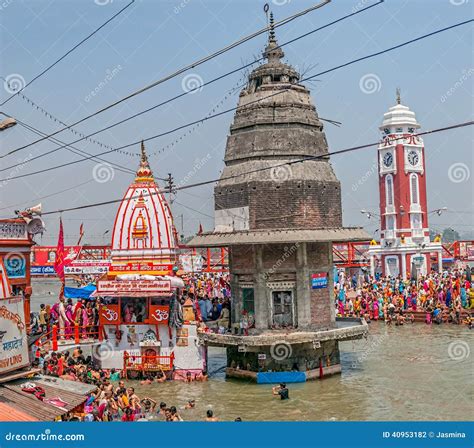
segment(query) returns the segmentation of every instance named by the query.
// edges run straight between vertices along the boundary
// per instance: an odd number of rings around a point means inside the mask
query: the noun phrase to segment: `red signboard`
[[[139,293],[147,293],[145,294],[154,293],[159,294],[171,292],[171,282],[168,280],[102,280],[97,283],[97,294],[102,295],[121,293]]]
[[[120,324],[120,310],[119,305],[102,305],[100,312],[100,325],[116,325]]]
[[[174,265],[170,264],[159,264],[151,262],[130,262],[123,264],[112,264],[110,267],[109,272],[113,273],[116,272],[136,272],[141,271],[139,272],[166,271],[171,271]]]
[[[150,305],[149,314],[149,324],[168,324],[169,316],[169,306],[157,305]]]

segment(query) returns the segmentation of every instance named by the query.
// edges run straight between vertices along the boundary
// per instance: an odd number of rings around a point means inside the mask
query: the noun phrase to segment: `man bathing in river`
[[[274,396],[280,396],[281,400],[289,399],[289,391],[284,383],[282,383],[278,386],[276,386],[272,388],[272,392]]]

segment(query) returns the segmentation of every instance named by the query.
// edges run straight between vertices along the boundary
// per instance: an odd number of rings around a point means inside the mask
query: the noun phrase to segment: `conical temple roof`
[[[143,141],[141,147],[141,160],[133,183],[128,188],[117,212],[112,238],[112,259],[131,259],[135,260],[158,259],[164,263],[175,263],[172,259],[176,252],[178,245],[177,233],[174,226],[171,211],[162,191],[156,183],[151,170]]]

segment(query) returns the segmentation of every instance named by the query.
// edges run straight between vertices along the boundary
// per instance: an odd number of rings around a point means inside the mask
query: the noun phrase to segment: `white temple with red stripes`
[[[141,150],[141,159],[135,180],[129,187],[119,207],[115,220],[112,241],[112,257],[113,263],[110,270],[110,275],[116,275],[120,273],[137,273],[145,271],[153,275],[165,275],[171,273],[177,261],[178,238],[169,206],[162,193],[156,184],[146,156],[145,148],[142,141]]]
[[[178,238],[169,206],[154,177],[142,142],[140,163],[135,179],[128,189],[119,207],[115,220],[112,239],[111,264],[108,274],[98,281],[95,295],[101,298],[101,306],[99,337],[103,340],[95,353],[103,368],[123,369],[128,376],[136,376],[144,372],[150,373],[164,371],[168,377],[175,379],[185,379],[188,372],[192,375],[201,374],[206,366],[205,349],[199,344],[197,334],[198,323],[190,303],[180,303],[184,282],[176,275],[178,256]]]

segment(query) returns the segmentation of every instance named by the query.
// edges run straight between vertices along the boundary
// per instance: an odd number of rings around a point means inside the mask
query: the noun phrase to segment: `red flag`
[[[55,270],[63,285],[65,281],[64,268],[64,261],[65,255],[64,240],[64,236],[62,220],[60,217],[60,225],[59,230],[58,241],[56,251],[56,257],[54,267]]]
[[[84,227],[83,223],[81,223],[79,231],[79,238],[77,244],[77,246],[79,246],[81,242],[82,238],[84,234],[84,230],[83,225]]]
[[[203,232],[203,228],[201,222],[199,225],[198,235],[202,234]]]

